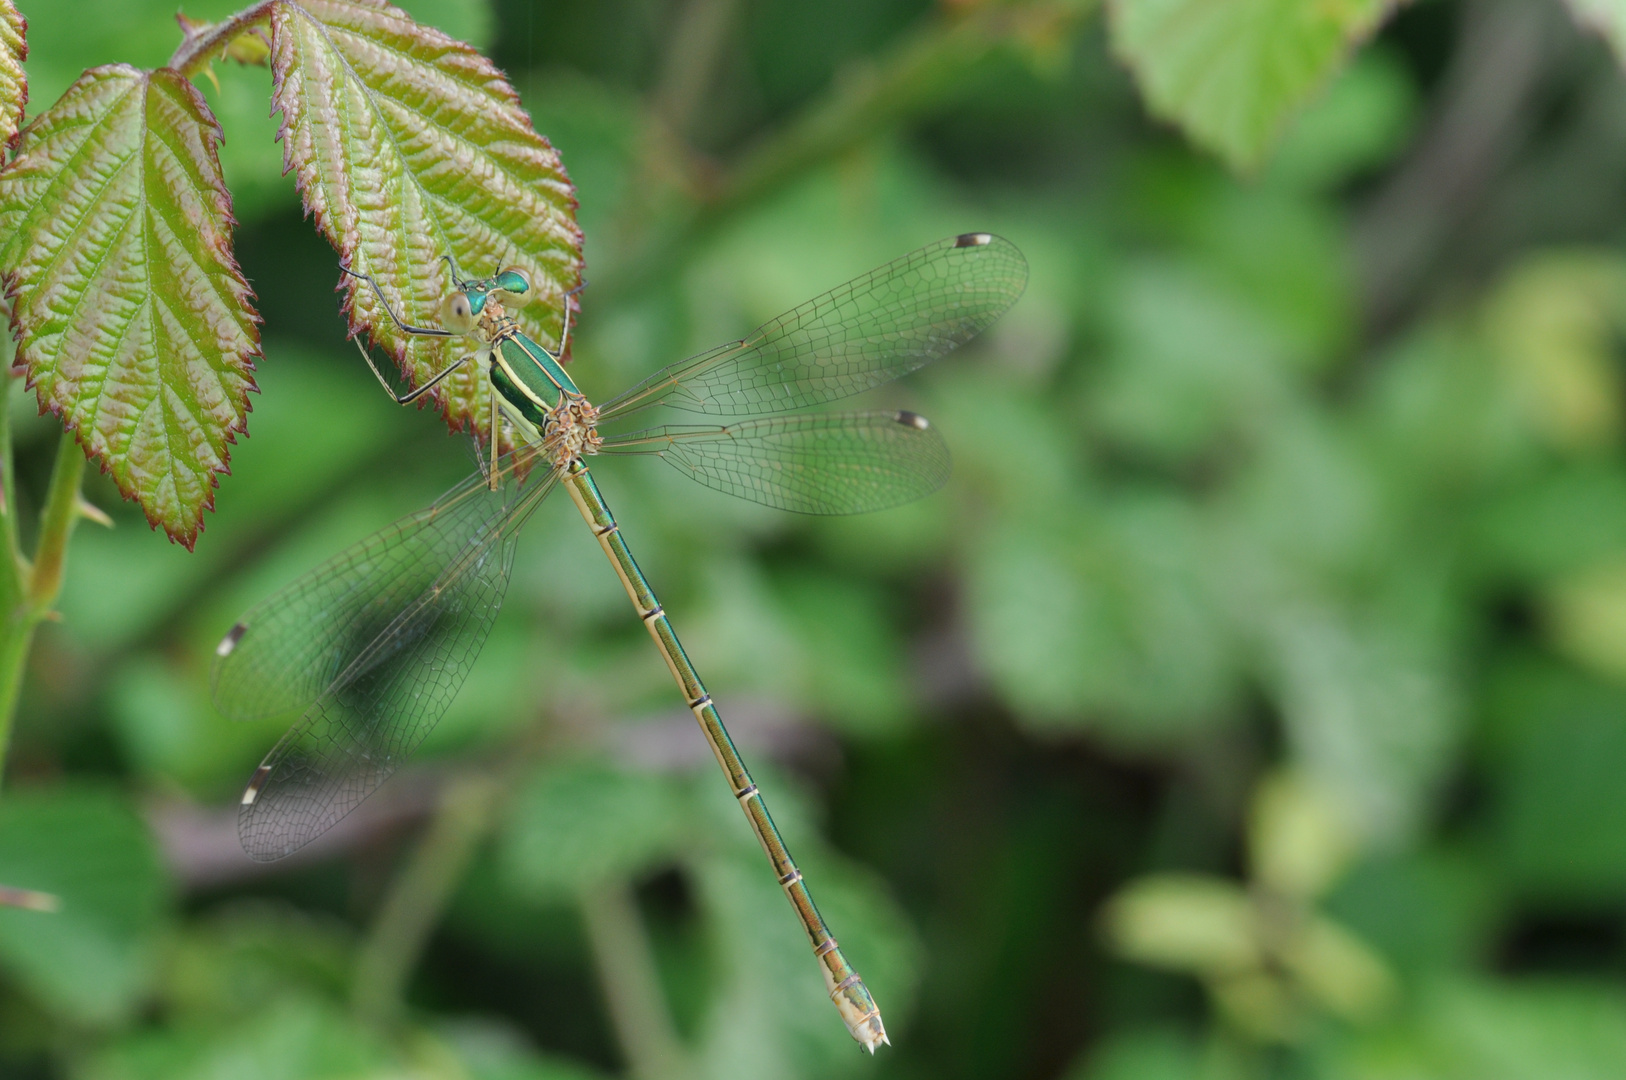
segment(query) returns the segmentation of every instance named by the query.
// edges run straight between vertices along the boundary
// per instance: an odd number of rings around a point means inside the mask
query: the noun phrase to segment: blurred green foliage
[[[894,1047],[862,1059],[833,1015],[795,923],[613,575],[567,505],[546,506],[523,537],[504,614],[454,709],[357,830],[317,856],[259,871],[237,852],[230,805],[288,719],[232,726],[208,702],[211,646],[241,610],[344,545],[427,502],[473,466],[471,453],[426,416],[390,407],[343,338],[333,257],[301,216],[266,114],[267,71],[220,62],[199,87],[223,120],[242,262],[266,319],[260,397],[194,556],[161,540],[101,477],[86,488],[117,524],[76,533],[60,613],[34,648],[0,810],[0,883],[57,893],[59,913],[0,910],[0,1075],[47,1078],[431,1076],[560,1080],[609,1075],[1187,1080],[1615,1077],[1626,1067],[1626,459],[1621,342],[1626,332],[1626,96],[1614,55],[1556,4],[1425,0],[1385,16],[1384,4],[1251,3],[1248,35],[1186,21],[1190,3],[978,4],[474,0],[405,6],[492,50],[578,184],[590,282],[572,371],[595,398],[935,237],[975,228],[1009,236],[1033,266],[1029,294],[983,341],[878,398],[929,414],[957,454],[950,488],[923,503],[860,519],[807,520],[726,499],[637,460],[597,470],[609,499],[751,761],[827,918],[885,1009]],[[35,110],[92,63],[161,63],[176,41],[169,0],[90,0],[28,9]],[[446,778],[496,777],[504,793],[465,833],[467,856],[420,944],[386,921]],[[38,507],[56,439],[25,394],[12,395],[21,506]],[[409,970],[394,1023],[358,1019],[359,958],[400,954]],[[1327,19],[1279,34],[1270,12],[1307,6]],[[1504,63],[1530,23],[1541,44],[1517,72]]]

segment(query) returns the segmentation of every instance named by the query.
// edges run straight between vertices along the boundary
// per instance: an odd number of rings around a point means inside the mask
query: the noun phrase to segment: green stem
[[[5,590],[4,618],[0,623],[0,776],[2,778],[24,669],[37,625],[49,616],[61,586],[68,542],[79,515],[79,493],[86,460],[72,432],[64,432],[59,442],[32,566],[24,566],[14,552],[0,578],[0,589]],[[15,515],[15,491],[6,491],[7,516]],[[15,526],[9,522],[4,532],[9,543]],[[5,457],[9,459],[9,428],[6,429]]]
[[[665,123],[681,138],[687,133],[710,85],[737,12],[738,0],[688,0],[679,13],[674,31],[670,36],[665,59],[654,97]]]
[[[1088,0],[1051,0],[1039,3],[1009,6],[988,1],[965,15],[940,17],[871,67],[861,69],[838,81],[832,93],[789,125],[786,129],[739,162],[704,212],[707,217],[747,207],[822,162],[830,160],[939,103],[960,90],[966,71],[989,55],[1014,44],[1031,49],[1039,42],[1069,38],[1073,27],[1094,5]]]
[[[229,44],[243,33],[268,20],[272,9],[278,0],[264,0],[216,24],[197,36],[188,38],[179,46],[166,65],[190,79],[216,59],[220,58]]]
[[[617,262],[618,267],[594,282],[597,301],[631,292],[667,271],[682,253],[732,219],[806,173],[807,169],[836,158],[958,94],[967,70],[995,52],[1014,47],[1036,54],[1046,44],[1067,40],[1074,26],[1094,10],[1097,0],[1048,0],[1025,4],[1007,4],[989,0],[965,13],[934,18],[889,53],[837,82],[831,92],[737,162],[703,193],[700,203]],[[647,196],[632,205],[635,214],[654,197]],[[656,143],[653,152],[670,153],[670,143]]]
[[[395,880],[358,957],[351,996],[357,1013],[368,1022],[388,1026],[401,1015],[406,983],[475,851],[491,825],[499,788],[490,779],[476,776],[455,781],[443,795],[431,826],[407,865]]]
[[[649,940],[630,885],[620,879],[584,890],[579,902],[603,993],[631,1075],[638,1080],[669,1080],[686,1072],[686,1057],[667,1010]]]
[[[39,535],[29,579],[28,595],[35,622],[45,617],[60,591],[68,541],[80,515],[79,507],[80,489],[86,458],[72,432],[64,432],[60,439],[45,506],[42,512]]]
[[[10,412],[10,399],[16,380],[10,369],[9,349],[6,361],[0,368],[4,372],[0,382],[0,521],[4,523],[0,540],[0,597],[4,598],[4,609],[9,610],[12,602],[21,597],[26,573],[26,563],[22,555],[17,526],[16,486]]]

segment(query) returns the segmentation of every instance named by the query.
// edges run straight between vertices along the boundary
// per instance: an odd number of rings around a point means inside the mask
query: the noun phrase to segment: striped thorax
[[[493,389],[496,405],[526,441],[541,444],[550,463],[562,469],[576,458],[597,453],[603,441],[596,431],[598,412],[564,371],[557,356],[528,337],[508,311],[522,306],[531,298],[529,277],[515,267],[488,278],[456,282],[458,288],[443,304],[443,321],[448,329],[482,344],[481,358]]]

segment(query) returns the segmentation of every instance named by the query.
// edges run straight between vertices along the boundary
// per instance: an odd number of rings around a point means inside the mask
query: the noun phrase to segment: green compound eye
[[[511,298],[513,306],[522,306],[530,299],[531,283],[527,274],[519,268],[511,267],[503,270],[492,279],[492,290],[501,291]]]

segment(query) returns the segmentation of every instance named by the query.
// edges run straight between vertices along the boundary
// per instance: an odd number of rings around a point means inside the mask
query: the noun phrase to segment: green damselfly
[[[261,763],[240,802],[239,833],[246,851],[258,861],[283,857],[324,832],[376,789],[420,743],[451,703],[491,629],[504,592],[520,527],[555,486],[563,483],[599,542],[674,676],[811,941],[833,1000],[853,1037],[871,1052],[887,1038],[874,1000],[829,933],[713,703],[625,541],[584,460],[596,454],[655,453],[704,485],[781,509],[817,514],[856,513],[895,506],[937,490],[949,475],[949,451],[934,428],[911,411],[784,414],[867,390],[917,369],[976,336],[1013,304],[1026,286],[1027,264],[1014,245],[989,233],[947,238],[870,272],[763,325],[750,335],[663,369],[595,408],[558,363],[568,336],[568,300],[559,353],[551,353],[521,332],[508,311],[533,299],[533,285],[521,270],[465,281],[447,258],[454,289],[442,305],[443,328],[412,327],[398,320],[375,279],[366,278],[402,332],[472,341],[475,349],[408,394],[396,394],[374,366],[378,379],[400,404],[416,399],[464,363],[478,363],[490,388],[492,461],[429,507],[351,547],[252,609],[217,646],[212,682],[215,702],[226,715],[246,719],[302,710],[303,716]],[[758,417],[721,426],[665,425],[609,437],[598,425],[659,405],[702,414]],[[498,413],[519,432],[519,448],[497,459]]]

